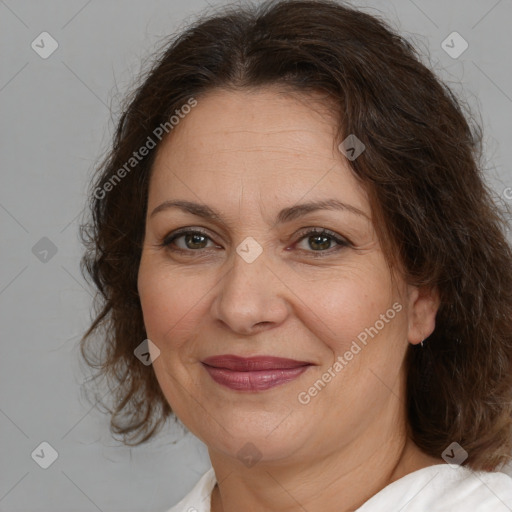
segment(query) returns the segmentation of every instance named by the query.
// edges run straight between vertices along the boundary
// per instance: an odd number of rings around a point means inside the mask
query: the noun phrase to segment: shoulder
[[[469,509],[473,512],[512,512],[512,478],[504,473],[476,471],[460,466],[445,464],[440,464],[421,469],[409,474],[387,486],[364,504],[357,512],[369,512],[389,510],[399,510],[406,507],[412,512],[434,511],[439,512],[465,512]]]
[[[210,468],[200,479],[189,493],[179,502],[166,512],[210,512],[210,500],[211,494],[216,482],[216,477],[213,468]]]

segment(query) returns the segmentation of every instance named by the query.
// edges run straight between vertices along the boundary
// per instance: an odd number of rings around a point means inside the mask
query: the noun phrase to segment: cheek
[[[205,309],[209,294],[214,284],[214,280],[210,283],[207,276],[176,268],[172,269],[164,265],[154,264],[156,265],[146,264],[143,259],[139,270],[138,287],[146,330],[149,338],[157,344],[161,350],[173,350],[179,347],[189,332],[198,326],[198,320],[205,317]]]
[[[298,310],[297,314],[305,325],[333,352],[337,354],[344,353],[358,336],[377,322],[379,330],[390,334],[391,328],[401,330],[403,321],[395,322],[391,321],[398,316],[392,306],[398,299],[393,292],[389,275],[381,265],[368,264],[368,259],[363,266],[350,265],[328,272],[319,272],[314,279],[295,279],[291,287],[299,300],[294,300]],[[385,320],[389,320],[381,330],[382,323],[380,319],[382,314],[386,316]]]
[[[375,266],[365,266],[365,268],[348,272],[338,272],[336,276],[307,283],[296,284],[297,295],[305,298],[297,314],[302,322],[320,343],[316,344],[318,351],[323,351],[322,366],[305,384],[298,399],[300,404],[307,404],[304,414],[315,416],[326,416],[326,407],[334,419],[328,430],[334,438],[338,435],[337,428],[343,421],[347,432],[355,433],[369,423],[370,419],[384,407],[397,380],[406,348],[407,318],[406,309],[398,292],[394,292],[389,274]],[[317,383],[325,378],[328,383],[324,386]],[[346,411],[352,412],[348,417]]]

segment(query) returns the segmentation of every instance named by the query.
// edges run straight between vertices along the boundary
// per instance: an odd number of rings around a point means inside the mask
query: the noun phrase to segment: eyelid
[[[352,242],[346,237],[326,228],[322,228],[314,226],[303,228],[295,235],[299,237],[296,242],[300,241],[308,236],[319,235],[325,235],[330,237],[335,240],[341,244],[353,246]]]
[[[195,234],[200,234],[204,236],[214,243],[215,243],[213,239],[210,235],[208,231],[203,228],[193,227],[184,227],[173,231],[165,236],[162,241],[161,246],[167,246],[171,244],[175,240],[181,236],[192,233]]]
[[[326,258],[337,255],[342,250],[348,248],[354,248],[354,245],[345,237],[325,228],[311,227],[302,230],[292,247],[296,246],[304,240],[314,236],[321,236],[323,235],[331,239],[331,240],[335,245],[329,249],[317,251],[302,249],[297,249],[298,252],[303,254],[306,253],[310,257],[317,259]]]

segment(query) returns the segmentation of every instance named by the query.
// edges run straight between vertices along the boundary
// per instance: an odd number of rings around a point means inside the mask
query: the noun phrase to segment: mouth
[[[233,390],[254,392],[266,390],[294,380],[307,370],[313,364],[306,361],[300,361],[292,359],[269,356],[260,356],[245,358],[233,355],[222,355],[207,358],[202,361],[202,365],[214,381]]]

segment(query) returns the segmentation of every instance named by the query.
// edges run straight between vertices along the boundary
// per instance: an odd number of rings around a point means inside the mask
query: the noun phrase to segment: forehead
[[[199,98],[196,106],[177,126],[166,141],[165,146],[178,146],[185,149],[200,149],[202,155],[210,151],[218,155],[224,152],[255,150],[261,145],[262,150],[289,154],[291,150],[299,156],[308,154],[313,149],[318,156],[332,156],[335,121],[331,114],[332,110],[314,97],[307,97],[273,88],[269,89],[234,90],[214,90]],[[185,156],[193,156],[188,151]]]
[[[284,200],[297,201],[302,197],[309,200],[324,199],[326,194],[337,196],[341,200],[350,200],[354,206],[369,212],[365,193],[337,148],[336,133],[337,128],[332,106],[322,102],[318,96],[293,94],[282,90],[270,88],[251,90],[215,90],[197,99],[197,105],[179,123],[160,147],[154,164],[150,186],[150,203],[169,199],[169,194],[198,198],[204,202],[212,198],[226,196],[240,198],[241,194],[249,201],[251,196],[280,197]]]

